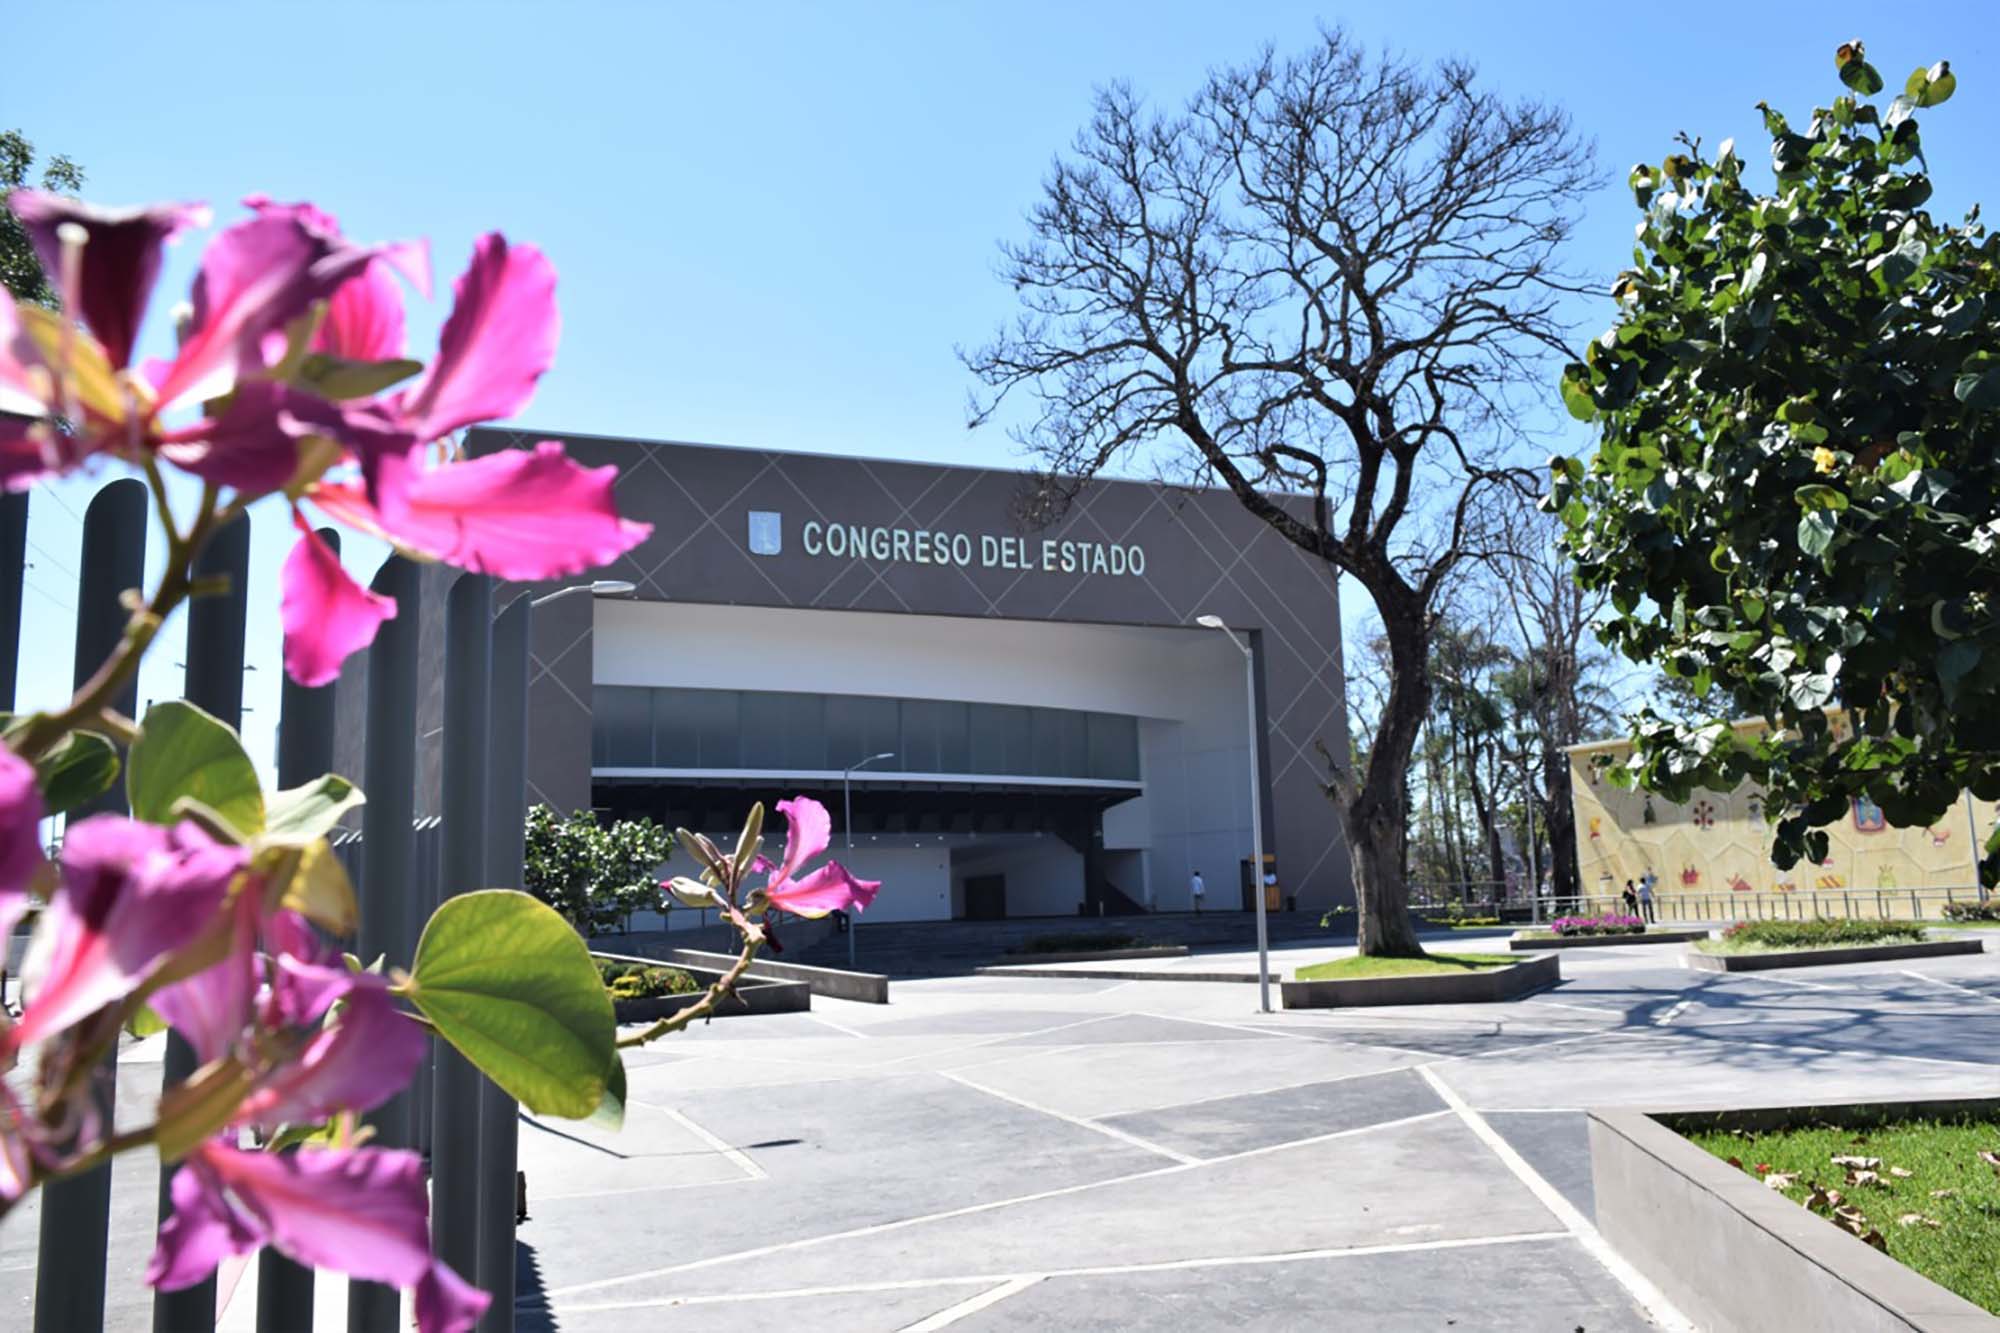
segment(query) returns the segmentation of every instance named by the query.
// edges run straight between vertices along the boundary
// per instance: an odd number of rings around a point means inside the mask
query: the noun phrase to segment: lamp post
[[[595,597],[631,597],[636,591],[636,584],[627,580],[597,580],[590,583],[574,585],[534,598],[531,605],[540,607],[559,599],[580,593],[588,593]]]
[[[853,847],[851,793],[851,779],[853,772],[877,762],[895,758],[895,752],[884,752],[867,757],[847,766],[843,773],[843,824],[846,849],[850,852]],[[848,915],[848,960],[850,972],[856,965],[856,935],[859,924],[851,911]]]
[[[1204,615],[1197,618],[1197,625],[1221,631],[1244,657],[1250,781],[1253,861],[1252,873],[1259,966],[1258,976],[1260,1012],[1270,1013],[1267,911],[1261,811],[1261,789],[1254,653],[1250,645],[1235,634],[1219,616]]]

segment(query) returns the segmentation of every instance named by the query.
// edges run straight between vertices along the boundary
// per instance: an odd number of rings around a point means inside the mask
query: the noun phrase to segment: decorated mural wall
[[[1641,790],[1613,787],[1600,768],[1601,760],[1622,761],[1630,747],[1621,741],[1579,746],[1569,752],[1581,888],[1587,896],[1613,892],[1652,869],[1661,892],[1834,892],[1881,889],[1968,888],[1976,882],[1970,848],[1975,822],[1981,839],[1996,825],[1996,803],[1965,798],[1940,821],[1926,828],[1897,829],[1888,825],[1879,807],[1862,800],[1851,805],[1846,817],[1827,827],[1830,848],[1824,863],[1801,862],[1788,871],[1779,871],[1770,860],[1771,834],[1760,789],[1747,785],[1728,793],[1697,791],[1688,804],[1676,804]]]

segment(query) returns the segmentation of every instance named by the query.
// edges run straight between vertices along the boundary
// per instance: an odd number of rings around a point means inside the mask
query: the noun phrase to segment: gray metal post
[[[413,859],[419,632],[422,613],[420,569],[406,558],[391,556],[379,569],[370,587],[398,602],[398,614],[381,625],[368,653],[367,702],[363,788],[369,799],[363,810],[364,875],[359,887],[360,919],[356,951],[365,964],[384,954],[396,965],[407,965],[415,941],[406,939],[404,903],[415,884]],[[348,1293],[349,1333],[368,1333],[398,1327],[401,1317],[400,1295],[393,1287],[351,1280]],[[411,1110],[408,1093],[399,1093],[367,1117],[381,1146],[406,1147],[410,1142]]]
[[[190,605],[185,653],[184,694],[186,699],[231,727],[240,729],[245,659],[246,590],[251,532],[248,516],[240,516],[213,536],[194,562],[197,577],[219,577],[227,582],[225,591],[195,599]],[[212,1277],[178,1291],[156,1291],[153,1300],[153,1329],[158,1333],[213,1326],[216,1312],[216,1282]],[[177,1033],[168,1031],[164,1056],[163,1090],[184,1081],[199,1064],[193,1048]],[[162,1165],[158,1187],[157,1216],[162,1224],[174,1213],[170,1185],[178,1165]]]
[[[442,773],[443,845],[439,899],[485,888],[487,839],[492,580],[484,575],[461,574],[447,594]],[[432,1128],[432,1247],[434,1253],[467,1280],[476,1280],[479,1264],[481,1073],[449,1043],[435,1043]]]
[[[277,759],[277,782],[282,789],[306,783],[333,769],[336,691],[332,685],[310,689],[286,677],[282,680]],[[256,1333],[312,1333],[315,1271],[293,1261],[267,1245],[258,1258]],[[337,556],[340,545],[339,534],[333,529],[321,529],[318,534]]]
[[[492,639],[486,881],[499,887],[520,887],[523,881],[526,800],[527,710],[532,601],[527,595],[516,598],[494,621]],[[479,1258],[476,1283],[493,1297],[478,1326],[479,1333],[514,1333],[516,1226],[516,1175],[518,1167],[518,1111],[516,1102],[490,1080],[483,1080],[479,1130]]]
[[[29,517],[29,496],[27,492],[0,495],[0,707],[11,712],[16,703],[20,630],[25,573],[26,539]]]
[[[42,1191],[33,1327],[37,1333],[60,1333],[101,1327],[104,1316],[111,1171],[108,1163],[82,1175],[50,1183]],[[129,619],[120,595],[143,584],[149,493],[143,482],[123,478],[100,489],[85,512],[80,552],[73,683],[80,688],[116,649]],[[125,810],[123,783],[119,783],[71,813],[71,818]],[[94,1079],[94,1092],[107,1117],[115,1101],[115,1047]],[[127,716],[136,711],[136,675],[111,702]]]
[[[1251,795],[1251,812],[1253,843],[1253,869],[1252,873],[1258,953],[1260,1012],[1271,1013],[1269,979],[1267,911],[1261,804],[1262,780],[1256,699],[1256,676],[1254,652],[1249,644],[1238,642],[1244,656]]]

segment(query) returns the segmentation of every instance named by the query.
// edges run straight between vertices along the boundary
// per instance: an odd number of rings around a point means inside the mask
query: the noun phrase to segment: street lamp
[[[854,772],[876,762],[892,759],[896,757],[894,752],[884,752],[867,757],[847,766],[843,773],[844,830],[846,849],[851,852],[853,847],[851,795],[851,777]],[[858,922],[851,911],[848,915],[848,956],[849,970],[854,970],[856,963],[856,937]]]
[[[1258,981],[1261,1012],[1270,1013],[1267,912],[1261,812],[1261,791],[1256,693],[1255,660],[1251,646],[1235,634],[1219,616],[1203,615],[1197,618],[1197,625],[1221,631],[1244,656],[1248,729],[1253,856],[1253,880],[1259,965]]]
[[[627,580],[597,580],[587,584],[577,584],[534,598],[530,605],[539,607],[574,594],[587,592],[595,597],[620,598],[633,596],[637,591],[635,583]]]

